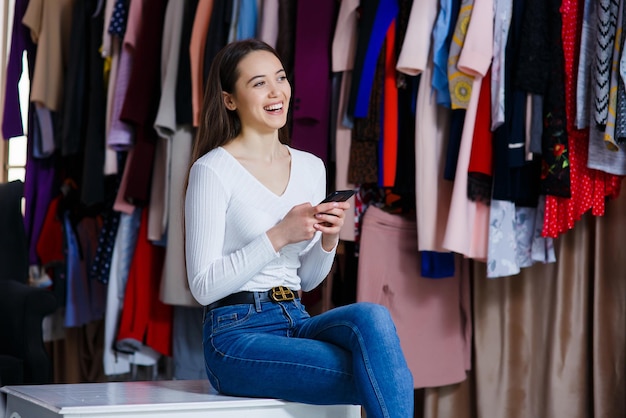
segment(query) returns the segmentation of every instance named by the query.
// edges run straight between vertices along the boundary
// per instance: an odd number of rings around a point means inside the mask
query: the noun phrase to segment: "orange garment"
[[[206,41],[214,0],[199,0],[197,7],[193,25],[189,48],[191,72],[192,96],[193,126],[199,126],[200,114],[204,92],[203,69],[204,71],[204,54]]]
[[[383,145],[381,162],[382,182],[382,187],[393,187],[395,182],[397,159],[398,135],[398,93],[396,79],[396,68],[395,39],[396,23],[394,20],[389,27],[386,37],[385,44],[385,66],[384,89],[383,100],[384,104],[383,115]]]

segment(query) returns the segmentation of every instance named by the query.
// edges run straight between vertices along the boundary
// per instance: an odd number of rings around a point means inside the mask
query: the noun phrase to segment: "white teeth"
[[[282,109],[283,105],[281,104],[273,104],[275,105],[271,105],[264,108],[265,110],[272,111]]]

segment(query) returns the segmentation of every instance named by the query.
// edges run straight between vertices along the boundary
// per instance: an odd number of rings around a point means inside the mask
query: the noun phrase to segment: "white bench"
[[[5,401],[3,418],[118,418],[125,417],[238,418],[242,417],[257,418],[361,418],[360,406],[346,405],[320,406],[302,404],[273,399],[237,398],[217,394],[206,380],[179,380],[175,381],[121,382],[70,384],[7,386],[0,388]],[[4,403],[0,400],[0,412]]]

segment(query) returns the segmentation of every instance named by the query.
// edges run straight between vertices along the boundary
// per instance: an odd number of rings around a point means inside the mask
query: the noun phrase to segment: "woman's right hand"
[[[292,208],[279,223],[267,231],[268,237],[272,243],[275,251],[279,251],[284,246],[290,244],[312,239],[316,231],[315,225],[319,222],[315,217],[315,208],[309,203],[303,203]]]

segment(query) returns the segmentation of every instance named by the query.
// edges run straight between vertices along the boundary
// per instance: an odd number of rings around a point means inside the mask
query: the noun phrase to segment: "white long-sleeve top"
[[[265,232],[280,221],[293,206],[307,202],[316,205],[324,198],[326,190],[326,173],[322,160],[310,153],[290,148],[291,162],[289,182],[283,194],[279,196],[268,189],[249,172],[227,151],[220,147],[209,152],[200,158],[192,165],[185,201],[186,267],[191,293],[200,304],[207,305],[237,291],[264,291],[276,286],[286,286],[293,290],[311,290],[321,283],[331,269],[335,254],[335,249],[329,252],[321,247],[321,233],[317,232],[311,240],[285,246],[277,253]]]

